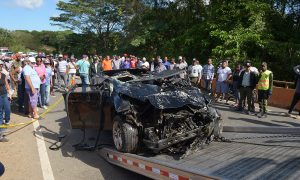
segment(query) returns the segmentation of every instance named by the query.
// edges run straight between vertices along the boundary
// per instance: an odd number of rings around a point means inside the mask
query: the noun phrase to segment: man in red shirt
[[[134,55],[131,59],[130,64],[132,69],[136,69],[137,65],[137,60],[135,56]]]

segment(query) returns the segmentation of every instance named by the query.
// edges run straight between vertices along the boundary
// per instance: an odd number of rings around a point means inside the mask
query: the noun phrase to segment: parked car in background
[[[7,47],[0,47],[0,55],[5,56],[7,52],[8,53],[9,52],[9,48]]]

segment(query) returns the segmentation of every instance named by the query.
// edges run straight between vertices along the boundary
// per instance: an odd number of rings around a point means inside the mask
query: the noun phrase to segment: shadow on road
[[[41,131],[45,139],[48,139],[52,141],[58,141],[58,135],[67,135],[62,141],[62,143],[66,143],[58,150],[62,153],[63,157],[69,157],[78,159],[83,162],[88,166],[91,166],[95,168],[98,168],[104,179],[128,179],[132,180],[137,179],[147,179],[146,177],[136,174],[133,179],[132,176],[129,178],[125,175],[129,173],[128,171],[108,163],[94,151],[76,151],[72,145],[77,144],[81,141],[83,135],[81,130],[69,130],[69,124],[67,118],[62,118],[54,121],[59,125],[59,132],[57,133],[41,125]],[[93,129],[86,130],[86,144],[93,146],[95,143],[97,134],[97,130]],[[110,143],[110,140],[108,140],[109,133],[103,132],[100,136],[99,145],[104,144]],[[51,146],[51,143],[46,146]],[[112,173],[116,171],[119,173]],[[119,176],[122,175],[122,177]]]

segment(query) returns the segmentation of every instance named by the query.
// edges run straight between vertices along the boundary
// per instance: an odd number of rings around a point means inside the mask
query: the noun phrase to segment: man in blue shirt
[[[34,69],[33,67],[35,66],[36,62],[35,58],[33,57],[29,57],[29,64],[24,67],[23,71],[25,79],[25,85],[26,93],[28,94],[29,98],[29,117],[31,118],[38,119],[39,117],[38,113],[37,112],[38,94],[41,82],[40,78],[37,73]]]
[[[82,83],[82,92],[86,92],[86,89],[89,84],[90,84],[89,81],[89,74],[90,64],[88,60],[88,56],[87,55],[83,55],[83,58],[76,63],[76,65],[78,68],[80,76]]]
[[[202,74],[202,79],[204,80],[205,86],[204,88],[210,93],[212,93],[211,87],[213,78],[214,78],[214,74],[215,70],[213,65],[212,64],[212,60],[210,57],[208,60],[208,64],[204,65]]]
[[[170,68],[170,64],[172,64],[168,61],[168,57],[165,57],[164,59],[164,63],[163,63],[167,70],[171,69]]]

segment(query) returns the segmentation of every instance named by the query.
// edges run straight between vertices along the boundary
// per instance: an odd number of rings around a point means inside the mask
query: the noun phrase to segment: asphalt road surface
[[[90,151],[75,151],[72,145],[76,144],[81,141],[82,132],[78,130],[70,130],[65,110],[64,101],[61,101],[53,110],[48,113],[44,119],[29,125],[10,129],[9,128],[6,132],[9,142],[4,143],[0,143],[0,162],[4,164],[5,168],[5,172],[0,179],[12,179],[16,180],[27,179],[35,180],[46,179],[70,179],[74,180],[81,179],[97,180],[102,179],[128,179],[132,180],[139,179],[149,179],[145,177],[110,164],[100,157],[96,152]],[[58,135],[66,135],[66,137],[62,140],[66,142],[59,150],[50,150],[49,147],[58,140]],[[11,124],[31,121],[28,117],[18,114],[12,113]],[[92,136],[97,132],[91,131],[87,133],[87,140],[89,144],[94,144],[95,140]],[[53,104],[62,96],[58,93],[56,93],[56,97],[51,97],[51,103]],[[39,109],[39,113],[43,113],[44,109]]]

